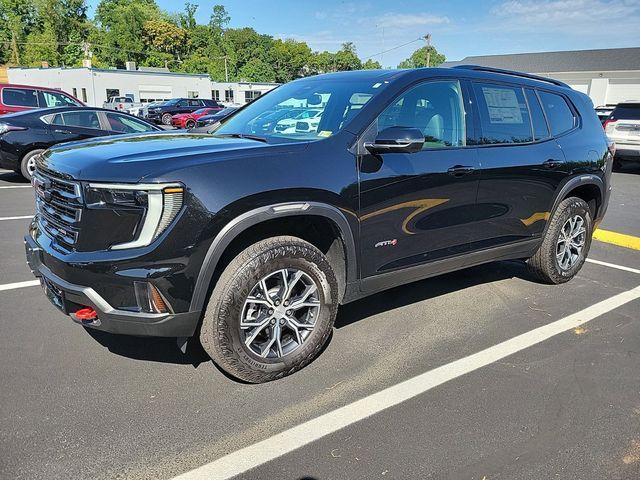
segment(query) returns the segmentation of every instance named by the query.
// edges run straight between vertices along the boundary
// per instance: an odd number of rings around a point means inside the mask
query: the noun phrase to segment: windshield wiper
[[[235,133],[225,133],[221,134],[215,134],[212,136],[217,137],[226,137],[237,138],[248,139],[258,141],[265,143],[268,143],[266,138],[261,136],[249,134]]]

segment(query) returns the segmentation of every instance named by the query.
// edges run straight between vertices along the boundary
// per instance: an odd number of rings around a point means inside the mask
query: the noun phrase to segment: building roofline
[[[209,74],[195,74],[180,72],[147,71],[136,70],[116,69],[95,68],[95,67],[87,68],[89,67],[49,67],[45,68],[39,67],[9,67],[8,70],[31,70],[54,71],[60,71],[83,70],[94,72],[115,73],[137,74],[142,75],[154,75],[177,76],[187,76],[205,78],[210,78]]]

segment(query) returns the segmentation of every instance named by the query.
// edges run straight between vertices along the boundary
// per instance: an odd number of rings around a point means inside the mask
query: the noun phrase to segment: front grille
[[[75,250],[78,241],[79,225],[82,215],[82,192],[81,185],[77,182],[61,178],[48,170],[38,167],[34,175],[33,180],[36,196],[36,208],[41,229],[54,240],[57,245],[68,251]]]

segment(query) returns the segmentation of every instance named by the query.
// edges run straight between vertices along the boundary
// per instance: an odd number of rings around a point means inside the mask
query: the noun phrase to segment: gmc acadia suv
[[[555,80],[475,66],[335,73],[293,81],[257,99],[205,133],[156,133],[124,136],[59,145],[39,156],[34,180],[37,210],[25,239],[28,262],[52,302],[78,323],[91,328],[122,334],[178,337],[181,347],[194,335],[220,368],[246,382],[265,382],[293,373],[313,360],[328,340],[339,305],[408,282],[495,260],[524,259],[540,281],[557,284],[568,281],[580,270],[588,253],[593,231],[607,210],[612,159],[604,132],[588,97]],[[316,131],[279,130],[259,124],[265,113],[296,107],[322,111]]]

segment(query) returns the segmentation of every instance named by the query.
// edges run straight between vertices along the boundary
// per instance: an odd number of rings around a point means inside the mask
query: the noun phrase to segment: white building
[[[134,65],[130,70],[87,68],[9,68],[8,73],[9,83],[43,86],[63,90],[91,106],[101,107],[111,96],[130,96],[136,102],[146,102],[156,100],[163,100],[177,97],[196,98],[211,98],[210,77],[205,74],[193,74],[175,73],[160,69],[136,70]]]
[[[546,76],[565,82],[573,88],[589,95],[595,106],[618,103],[627,100],[640,100],[640,48],[623,48],[533,53],[479,56],[470,56],[456,62],[447,62],[442,66],[449,67],[460,65],[475,65],[519,71]]]
[[[260,82],[217,82],[211,81],[211,98],[224,103],[235,104],[244,104],[271,90],[279,85],[278,83]]]

